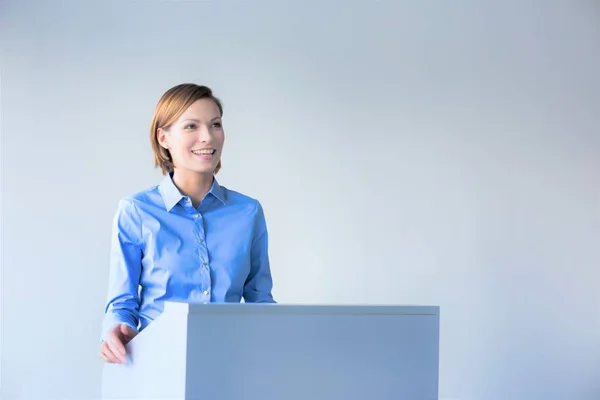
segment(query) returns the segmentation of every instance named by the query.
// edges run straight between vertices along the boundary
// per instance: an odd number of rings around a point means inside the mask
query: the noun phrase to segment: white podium
[[[439,332],[439,306],[329,306],[233,303],[193,305],[182,303],[166,303],[164,312],[129,343],[130,363],[126,365],[105,364],[103,374],[102,399],[221,400],[400,400],[438,400]]]

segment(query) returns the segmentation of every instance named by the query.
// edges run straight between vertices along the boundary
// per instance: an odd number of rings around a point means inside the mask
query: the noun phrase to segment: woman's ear
[[[157,138],[159,143],[163,148],[168,149],[169,149],[169,147],[167,133],[169,133],[162,128],[158,128],[157,131]]]

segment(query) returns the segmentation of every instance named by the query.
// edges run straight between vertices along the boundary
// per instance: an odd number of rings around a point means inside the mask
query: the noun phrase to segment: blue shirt
[[[268,252],[268,234],[265,218],[261,204],[256,200],[221,186],[216,179],[196,210],[193,206],[190,198],[181,194],[173,182],[171,175],[167,174],[161,184],[120,200],[113,224],[108,300],[105,311],[102,334],[103,339],[107,330],[119,323],[123,323],[141,331],[162,312],[165,300],[192,303],[231,302],[260,302],[275,303],[271,293],[272,283]]]

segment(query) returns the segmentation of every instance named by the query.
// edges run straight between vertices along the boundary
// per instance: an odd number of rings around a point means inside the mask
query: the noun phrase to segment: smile
[[[192,154],[193,153],[197,155],[212,155],[216,153],[216,149],[200,149],[196,150],[192,150]]]

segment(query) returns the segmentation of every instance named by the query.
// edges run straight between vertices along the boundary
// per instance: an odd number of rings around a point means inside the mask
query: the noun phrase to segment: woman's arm
[[[268,252],[268,233],[263,209],[260,203],[257,201],[256,206],[253,240],[251,248],[251,268],[250,273],[246,281],[243,295],[245,302],[252,303],[275,303],[271,292],[273,285]]]
[[[142,248],[141,219],[132,199],[123,199],[119,202],[117,211],[113,221],[112,241],[110,259],[110,272],[107,304],[105,310],[105,316],[103,321],[102,340],[109,330],[120,324],[125,324],[137,331],[139,319],[138,314],[140,303],[138,292],[140,282],[141,270]]]

